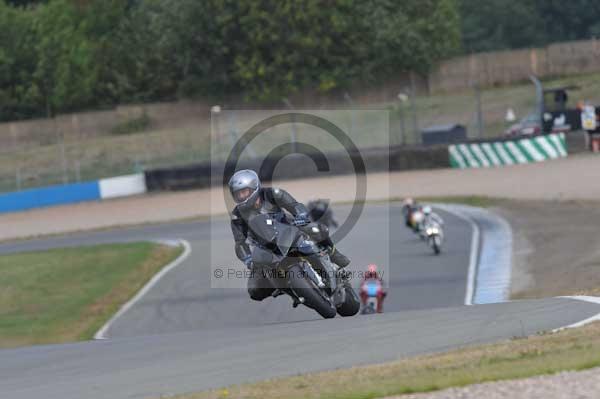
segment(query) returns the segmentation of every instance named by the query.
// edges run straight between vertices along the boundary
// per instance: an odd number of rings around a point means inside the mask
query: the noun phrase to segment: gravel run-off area
[[[591,369],[586,371],[576,372],[565,372],[554,375],[535,377],[526,379],[505,381],[477,384],[459,388],[453,388],[425,394],[406,395],[385,399],[483,399],[596,399],[600,397],[600,369]]]

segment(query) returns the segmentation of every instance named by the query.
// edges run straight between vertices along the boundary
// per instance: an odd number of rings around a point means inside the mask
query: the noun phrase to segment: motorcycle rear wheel
[[[356,315],[360,310],[360,300],[350,284],[346,282],[344,285],[345,293],[345,299],[344,303],[337,308],[337,312],[340,316],[344,317],[348,317]]]

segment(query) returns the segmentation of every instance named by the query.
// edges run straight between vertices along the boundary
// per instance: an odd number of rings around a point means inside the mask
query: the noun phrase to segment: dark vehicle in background
[[[542,134],[557,133],[583,130],[590,131],[582,121],[586,108],[586,104],[581,100],[574,105],[569,102],[570,98],[569,93],[580,89],[580,87],[573,85],[551,88],[544,88],[541,82],[535,76],[530,77],[536,88],[536,103],[535,110],[516,123],[510,126],[504,133],[508,136],[524,136]]]
[[[521,136],[541,134],[542,130],[542,126],[539,115],[534,114],[530,114],[525,117],[519,122],[510,126],[505,132],[505,135],[510,136]]]

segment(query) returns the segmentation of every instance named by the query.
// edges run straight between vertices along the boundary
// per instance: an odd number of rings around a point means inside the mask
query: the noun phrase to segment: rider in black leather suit
[[[251,249],[247,239],[252,237],[252,233],[248,228],[247,221],[253,216],[259,214],[268,214],[275,220],[282,222],[287,222],[287,217],[284,210],[290,213],[294,218],[297,224],[306,224],[310,222],[307,208],[296,200],[286,191],[276,188],[263,188],[257,174],[250,170],[242,170],[235,173],[229,181],[229,188],[236,205],[231,214],[231,227],[235,243],[236,256],[252,271],[255,260],[267,258],[266,249],[256,246]],[[337,250],[329,236],[327,226],[319,225],[316,235],[312,238],[328,249],[331,261],[341,267],[345,267],[350,263],[349,259]],[[248,291],[251,298],[259,301],[271,296],[275,289],[269,281],[258,273],[251,273],[248,283]],[[319,263],[318,250],[315,246],[308,246],[300,249],[311,263]]]

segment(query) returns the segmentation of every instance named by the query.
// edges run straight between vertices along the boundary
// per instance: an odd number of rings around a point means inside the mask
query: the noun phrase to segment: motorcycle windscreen
[[[248,226],[251,231],[265,243],[275,244],[283,256],[287,255],[295,240],[299,232],[298,228],[274,220],[270,215],[257,215],[249,220]]]
[[[365,290],[367,294],[368,297],[375,297],[378,295],[379,289],[379,283],[374,281],[370,281],[372,282],[367,282],[365,286]]]
[[[260,240],[265,244],[270,243],[274,243],[277,236],[277,231],[275,225],[276,221],[268,215],[261,214],[253,217],[249,219],[248,223],[248,227],[251,232]]]
[[[276,227],[278,234],[276,238],[276,244],[278,248],[282,255],[287,255],[293,245],[298,234],[298,228],[281,223],[276,222]]]

